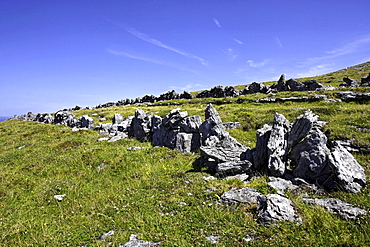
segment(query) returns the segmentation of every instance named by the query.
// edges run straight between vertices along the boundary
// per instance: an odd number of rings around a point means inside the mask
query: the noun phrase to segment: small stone
[[[61,202],[66,195],[64,194],[62,195],[54,195],[54,197],[57,201]]]
[[[217,191],[217,188],[213,187],[211,188],[210,188],[204,191],[204,192],[209,194],[210,193]]]
[[[107,137],[102,137],[97,140],[99,142],[103,141],[107,141],[111,138]]]
[[[210,236],[206,237],[206,240],[212,243],[218,243],[218,241],[220,237],[218,236]]]
[[[128,148],[127,147],[127,151],[135,151],[140,150],[145,148],[146,147],[133,146]]]
[[[101,238],[101,241],[105,241],[106,238],[110,236],[114,235],[115,231],[114,230],[110,230],[109,232],[103,234]]]
[[[203,176],[203,180],[206,181],[214,180],[217,179],[213,176],[209,176],[207,177]]]

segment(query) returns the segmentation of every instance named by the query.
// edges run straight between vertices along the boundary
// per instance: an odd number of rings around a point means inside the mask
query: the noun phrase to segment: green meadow
[[[353,220],[345,220],[317,206],[310,206],[303,203],[301,194],[291,192],[285,195],[295,203],[303,220],[303,224],[281,222],[274,225],[257,224],[251,205],[228,206],[218,203],[222,193],[234,187],[253,187],[264,193],[274,193],[267,187],[267,176],[262,174],[245,184],[236,180],[203,180],[209,175],[205,168],[198,166],[197,159],[200,153],[181,153],[132,139],[123,139],[112,143],[96,141],[100,137],[98,131],[90,130],[72,132],[69,127],[16,120],[0,122],[0,246],[108,246],[117,246],[128,242],[130,234],[138,234],[138,239],[161,242],[163,246],[370,246],[370,220],[369,215]],[[370,147],[370,102],[341,102],[331,103],[319,102],[252,103],[249,101],[267,96],[259,93],[236,98],[211,99],[175,100],[183,111],[188,111],[189,115],[200,115],[204,121],[204,111],[208,102],[213,104],[224,122],[237,121],[241,123],[241,128],[230,130],[230,134],[245,145],[254,148],[256,139],[256,131],[265,124],[272,124],[275,111],[282,114],[292,122],[309,108],[328,124],[323,129],[330,131],[331,139],[355,139],[355,144],[362,147]],[[370,153],[355,153],[356,160],[364,167],[368,183],[360,193],[352,194],[339,191],[318,195],[307,192],[311,196],[336,198],[370,211]],[[85,114],[97,113],[93,120],[99,124],[99,116],[104,116],[109,123],[115,113],[121,113],[124,117],[133,116],[137,107],[163,117],[178,106],[136,106],[132,105],[97,109],[74,111],[76,118]],[[315,78],[325,85],[338,86],[343,76],[358,79],[369,74],[370,66],[360,67],[350,68]],[[315,93],[334,97],[338,90],[317,92],[279,92],[273,97],[311,96]],[[218,243],[214,244],[205,239],[210,236],[220,236]],[[114,234],[101,242],[102,234],[114,229]],[[146,147],[137,151],[126,151],[131,146]],[[355,88],[359,92],[370,92],[370,88]],[[62,201],[57,201],[53,195],[65,195]],[[226,100],[234,103],[223,104]],[[210,193],[204,191],[212,189]]]

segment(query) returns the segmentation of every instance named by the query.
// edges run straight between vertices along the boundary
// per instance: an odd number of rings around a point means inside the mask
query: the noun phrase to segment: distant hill
[[[8,119],[8,118],[12,118],[9,116],[0,116],[0,122],[2,122]]]
[[[322,75],[312,77],[296,78],[292,78],[294,79],[301,82],[309,80],[315,80],[326,86],[330,85],[335,87],[339,86],[339,84],[343,83],[343,79],[344,77],[348,77],[352,79],[359,79],[359,80],[363,77],[367,76],[370,72],[370,61],[363,63],[345,68],[337,71],[332,72]],[[246,85],[237,85],[239,86],[234,86],[239,90],[243,90]],[[278,82],[276,81],[271,81],[269,82],[264,82],[264,84],[269,85],[270,85]]]

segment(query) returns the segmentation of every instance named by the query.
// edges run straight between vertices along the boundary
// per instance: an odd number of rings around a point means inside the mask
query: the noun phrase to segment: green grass
[[[258,224],[248,205],[227,206],[217,203],[222,193],[234,187],[250,186],[264,193],[273,193],[268,187],[266,176],[255,178],[245,185],[235,180],[218,180],[204,181],[202,176],[209,176],[204,169],[198,169],[196,163],[199,153],[185,154],[164,148],[154,147],[149,143],[141,143],[133,139],[124,139],[113,143],[97,142],[98,132],[92,130],[73,132],[68,127],[12,120],[0,123],[0,232],[0,246],[106,246],[109,241],[114,246],[126,243],[131,234],[138,234],[139,239],[163,243],[165,246],[370,246],[370,221],[368,215],[351,222],[332,215],[322,208],[309,206],[303,203],[299,194],[289,192],[287,196],[297,204],[298,210],[303,219],[303,225],[282,222],[272,226]],[[266,96],[257,94],[239,97],[246,100],[242,103],[217,104],[226,99],[210,99],[178,100],[181,109],[188,111],[190,115],[200,115],[204,121],[204,110],[208,102],[213,102],[223,121],[239,121],[243,127],[229,131],[237,140],[251,147],[255,146],[256,130],[266,124],[271,124],[275,112],[283,113],[291,122],[308,108],[319,115],[321,120],[329,122],[324,130],[330,130],[331,138],[355,138],[358,144],[370,146],[370,131],[362,132],[354,127],[370,128],[370,103],[326,103],[322,102],[306,103],[249,103],[249,100]],[[328,196],[337,198],[365,209],[370,210],[370,187],[368,183],[360,193],[331,192]],[[135,106],[75,111],[76,116],[96,113],[107,118],[108,123],[115,113],[120,113],[125,117],[134,115]],[[164,116],[175,106],[141,106],[142,110]],[[370,174],[370,154],[356,154],[357,161],[364,166],[368,182]],[[100,242],[101,234],[115,229],[115,234],[107,238],[106,242]],[[207,242],[205,238],[212,235],[220,237],[218,245]],[[146,148],[133,152],[125,150],[131,146],[141,146]],[[59,202],[52,197],[57,194],[65,194],[63,201]],[[216,192],[204,193],[208,188],[216,188]],[[251,235],[255,240],[247,242],[243,239]],[[275,97],[287,97],[285,92]],[[301,96],[310,94],[300,92]],[[100,118],[94,117],[95,122]]]

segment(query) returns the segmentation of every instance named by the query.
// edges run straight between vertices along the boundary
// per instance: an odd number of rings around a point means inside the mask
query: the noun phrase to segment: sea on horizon
[[[10,116],[0,116],[0,122],[2,122],[12,117]]]

